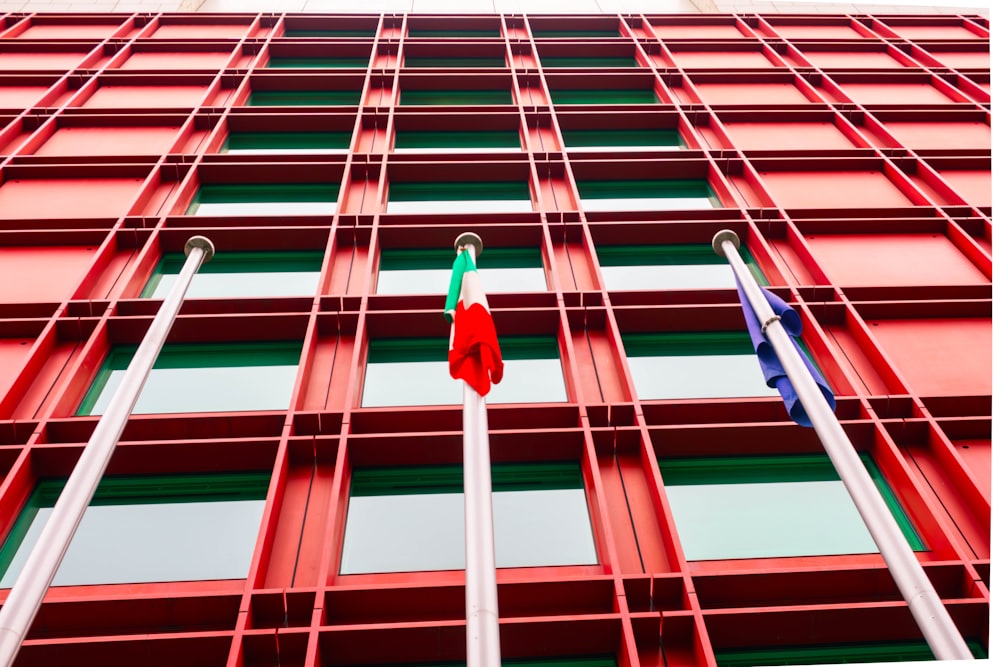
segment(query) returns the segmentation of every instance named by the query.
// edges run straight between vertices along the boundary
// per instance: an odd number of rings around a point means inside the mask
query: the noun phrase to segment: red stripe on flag
[[[452,377],[456,379],[462,379],[475,389],[482,397],[490,391],[490,383],[499,383],[503,374],[503,365],[496,330],[490,313],[482,304],[474,303],[470,308],[466,308],[464,302],[459,302],[455,311],[454,324],[454,339],[449,354],[449,366]]]

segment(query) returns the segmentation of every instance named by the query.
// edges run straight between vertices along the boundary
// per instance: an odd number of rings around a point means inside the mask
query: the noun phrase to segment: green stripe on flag
[[[456,256],[452,269],[452,274],[445,306],[445,316],[449,321],[453,321],[453,314],[460,298],[462,283],[465,273],[469,271],[476,271],[476,267],[472,259],[467,250],[464,250]]]

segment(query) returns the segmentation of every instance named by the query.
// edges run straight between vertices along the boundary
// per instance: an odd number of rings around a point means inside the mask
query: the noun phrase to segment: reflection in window
[[[715,194],[707,182],[700,180],[647,180],[583,181],[578,180],[577,185],[583,210],[588,211],[627,211],[709,209],[720,205]]]
[[[471,182],[452,181],[448,182],[390,182],[386,213],[408,213],[483,212],[487,213],[502,212],[531,212],[533,207],[527,182],[509,181]]]
[[[464,520],[462,467],[449,465],[396,468],[360,468],[353,470],[340,574],[455,570],[464,568]],[[525,567],[598,564],[579,464],[571,463],[495,464],[492,469],[494,528],[497,567]]]
[[[846,489],[826,455],[790,455],[713,458],[684,458],[661,460],[660,465],[670,509],[676,523],[685,557],[689,561],[706,560],[873,553],[878,550]],[[864,462],[912,547],[922,551],[923,545],[873,461],[865,454]]]
[[[217,253],[210,263],[204,264],[194,276],[185,298],[255,297],[276,297],[313,296],[317,289],[323,257],[323,251],[311,252],[245,252]],[[159,299],[164,298],[173,286],[185,260],[183,253],[170,253],[160,261],[140,297]]]
[[[447,290],[451,276],[451,268],[455,255],[450,248],[431,250],[401,249],[385,249],[381,253],[376,294],[442,294]],[[475,259],[483,287],[487,294],[506,293],[519,293],[545,291],[547,287],[540,252],[536,249],[508,248],[491,248]]]
[[[302,346],[302,342],[261,342],[256,343],[200,344],[168,344],[163,347],[135,405],[134,414],[278,410],[286,410],[289,406]],[[120,346],[112,349],[80,405],[77,415],[99,415],[104,413],[135,352],[136,346]]]
[[[339,193],[339,184],[206,184],[201,186],[187,211],[187,215],[206,216],[322,215],[331,215],[335,212]]]
[[[80,585],[228,579],[239,579],[247,577],[265,503],[269,473],[234,473],[211,475],[110,476],[103,478],[83,517],[72,542],[53,581],[53,585]],[[22,568],[65,484],[65,480],[43,480],[37,485],[0,550],[0,588],[10,588]]]
[[[462,381],[451,378],[447,361],[448,339],[422,338],[418,339],[378,339],[370,341],[361,407],[435,405],[458,405],[462,399]],[[553,337],[513,336],[499,338],[504,364],[504,379],[492,388],[486,398],[487,404],[515,403],[563,402],[567,400],[558,347]]]

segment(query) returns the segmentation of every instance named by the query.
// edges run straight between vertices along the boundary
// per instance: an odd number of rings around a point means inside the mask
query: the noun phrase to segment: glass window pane
[[[273,410],[284,410],[288,408],[302,346],[301,342],[268,342],[264,343],[198,344],[169,344],[164,346],[141,392],[133,412],[139,414]],[[106,410],[112,395],[120,383],[135,351],[135,345],[114,348],[103,365],[77,411],[78,415],[101,415]]]
[[[685,557],[689,561],[727,559],[877,553],[877,548],[836,471],[825,455],[677,459],[660,462],[667,496],[679,533]],[[905,516],[901,512],[896,518],[903,521],[912,547],[920,551],[923,547]],[[869,472],[876,478],[882,478],[870,458],[864,457]],[[885,485],[882,492],[888,503],[900,506]]]
[[[675,150],[687,148],[678,131],[669,129],[627,130],[562,130],[563,142],[568,150],[615,151],[625,148],[629,151],[640,150]]]
[[[628,334],[622,336],[631,375],[639,400],[660,400],[694,398],[777,396],[777,391],[767,386],[748,335],[744,332],[705,332],[701,333],[649,334]]]
[[[415,405],[456,405],[462,402],[462,382],[451,377],[447,361],[447,339],[384,339],[370,341],[361,403],[362,407],[408,406]],[[548,402],[563,402],[567,400],[562,368],[555,339],[545,337],[501,337],[499,341],[504,362],[504,378],[499,384],[493,385],[485,400],[489,404]]]
[[[291,38],[312,38],[317,37],[321,38],[328,37],[375,37],[375,29],[336,29],[318,30],[300,29],[298,30],[286,30],[284,36]]]
[[[630,90],[626,89],[556,89],[550,88],[550,94],[554,104],[659,104],[660,100],[653,90],[645,89]]]
[[[448,570],[464,568],[464,516],[461,466],[356,469],[353,474],[340,574]],[[497,567],[522,567],[597,564],[597,559],[579,465],[572,463],[495,465],[493,471],[494,530]]]
[[[638,64],[633,56],[617,57],[548,57],[542,56],[541,60],[543,67],[556,68],[629,68],[638,67]]]
[[[277,58],[271,57],[267,64],[267,68],[367,68],[369,61],[367,57],[312,58]]]
[[[105,477],[85,513],[52,585],[78,585],[225,579],[238,579],[247,577],[264,507],[269,478],[267,472],[221,475]],[[10,588],[39,536],[64,485],[64,480],[45,480],[38,485],[0,551],[0,588]]]
[[[506,62],[503,56],[494,57],[420,57],[406,56],[404,66],[410,68],[506,68]]]
[[[444,150],[448,153],[505,150],[521,150],[520,138],[516,130],[509,131],[456,131],[436,132],[414,131],[396,131],[394,152],[432,152]]]
[[[508,105],[512,103],[512,95],[509,89],[497,90],[480,89],[474,90],[440,90],[426,89],[422,90],[413,89],[400,91],[400,105]]]
[[[331,215],[335,212],[339,193],[339,184],[207,184],[201,186],[187,211],[187,215],[208,216],[220,215],[233,216],[276,215]]]
[[[294,91],[277,90],[275,91],[255,91],[250,94],[247,102],[247,106],[356,106],[360,101],[360,91],[350,90],[328,90]]]
[[[449,286],[454,255],[452,250],[444,248],[439,250],[385,249],[381,253],[376,294],[445,294]],[[487,294],[539,292],[548,289],[539,251],[534,249],[506,248],[490,248],[477,261],[477,267],[483,287]]]
[[[646,246],[598,246],[597,252],[605,285],[608,291],[686,289],[706,289],[735,288],[735,280],[732,270],[724,258],[720,257],[707,245],[650,245]]]
[[[619,37],[620,33],[618,29],[611,28],[607,29],[575,30],[539,29],[532,28],[532,33],[535,38],[596,38]]]
[[[410,28],[408,32],[410,37],[422,38],[437,37],[441,38],[458,37],[500,37],[499,29],[428,29]]]
[[[390,182],[386,213],[433,213],[456,212],[531,212],[533,207],[527,182],[450,182],[442,183],[420,182]]]
[[[580,195],[582,208],[586,211],[627,211],[660,210],[709,209],[720,205],[713,191],[705,181],[697,180],[634,180],[632,181],[577,181],[577,187]]]
[[[276,154],[309,154],[342,153],[348,150],[351,137],[351,132],[269,132],[267,133],[230,133],[220,152],[224,153],[253,155]]]
[[[203,265],[195,275],[186,294],[186,298],[314,296],[317,290],[323,253],[319,252],[238,252],[216,254],[209,263]],[[186,258],[182,253],[170,253],[161,260],[143,291],[140,297],[160,299],[164,298],[173,286]]]
[[[714,652],[719,667],[750,667],[776,665],[850,664],[867,663],[921,661],[935,659],[929,646],[923,641],[907,641],[864,644],[850,644],[815,646],[802,646],[727,650]],[[966,641],[975,658],[987,659],[987,652],[979,641]]]

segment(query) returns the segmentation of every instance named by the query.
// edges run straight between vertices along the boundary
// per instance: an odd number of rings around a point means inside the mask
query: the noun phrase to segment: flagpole
[[[468,382],[463,382],[463,465],[465,538],[467,667],[500,667],[500,643],[493,521],[491,467],[485,399]],[[484,248],[479,235],[468,232],[460,235],[455,242],[456,253],[467,250],[474,264]]]
[[[202,264],[210,261],[214,253],[213,244],[205,237],[193,236],[185,244],[186,260],[175,283],[164,300],[112,397],[67,481],[35,545],[31,551],[0,611],[0,666],[11,667],[37,613],[109,462],[141,390],[174,322],[191,281]]]
[[[711,244],[717,254],[726,258],[749,301],[755,314],[795,390],[819,437],[825,450],[847,489],[935,657],[940,660],[970,660],[974,659],[947,610],[920,564],[849,439],[796,350],[795,346],[782,326],[769,326],[779,321],[738,252],[739,238],[732,230],[722,230],[715,235]]]

